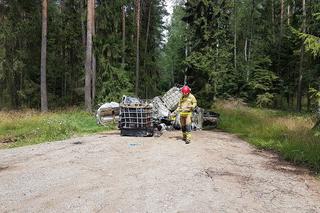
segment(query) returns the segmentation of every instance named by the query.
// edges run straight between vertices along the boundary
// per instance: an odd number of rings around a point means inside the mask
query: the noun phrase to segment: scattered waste
[[[118,120],[118,128],[119,126],[121,136],[133,136],[137,137],[154,136],[161,136],[165,131],[176,130],[181,130],[180,117],[180,113],[173,113],[177,108],[182,95],[179,87],[173,87],[162,96],[156,96],[150,101],[143,100],[136,97],[124,96],[123,97],[120,103],[112,102],[103,104],[97,111],[97,119],[98,123],[103,125],[110,121]],[[193,112],[192,119],[192,126],[193,130],[201,130],[205,127],[216,128],[218,124],[220,115],[212,111],[207,111],[197,106]]]
[[[171,113],[170,111],[165,105],[161,98],[162,97],[156,97],[152,100],[153,110],[153,117],[157,118],[162,117],[168,117]]]
[[[138,98],[127,96],[123,96],[121,103],[126,105],[137,104],[141,104],[142,102],[143,101]]]
[[[127,145],[130,147],[135,147],[141,145],[136,143],[135,143],[131,143]]]
[[[218,124],[220,118],[220,114],[212,111],[206,111],[205,113],[204,111],[203,120],[203,125],[207,127],[214,128],[215,128],[219,125]]]
[[[119,115],[120,107],[119,103],[113,102],[109,102],[111,103],[106,103],[99,107],[99,108],[97,111],[96,117],[97,119],[97,123],[101,125],[105,125],[107,123],[111,121],[114,121],[119,118]]]
[[[180,99],[182,96],[182,95],[179,88],[177,87],[173,87],[168,91],[166,92],[162,98],[163,102],[167,108],[168,109],[171,111],[174,111],[178,106]]]

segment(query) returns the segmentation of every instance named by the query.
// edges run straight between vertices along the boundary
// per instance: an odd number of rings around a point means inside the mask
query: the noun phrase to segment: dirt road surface
[[[62,141],[6,150],[0,150],[0,212],[273,212],[311,212],[320,212],[320,181],[309,175],[307,170],[295,167],[278,160],[277,156],[266,152],[257,150],[235,136],[226,133],[203,131],[194,133],[194,142],[188,145],[184,144],[180,139],[180,132],[167,132],[160,138],[136,138],[120,137],[117,132],[105,133]]]

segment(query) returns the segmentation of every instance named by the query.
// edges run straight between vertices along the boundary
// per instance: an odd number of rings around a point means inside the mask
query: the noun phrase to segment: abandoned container
[[[151,106],[147,104],[121,104],[120,107],[119,123],[120,133],[123,136],[133,136],[140,137],[149,136],[153,136],[154,131],[152,115],[152,106]]]

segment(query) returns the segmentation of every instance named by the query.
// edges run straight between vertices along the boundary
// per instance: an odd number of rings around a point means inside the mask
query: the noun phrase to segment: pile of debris
[[[121,135],[126,136],[153,136],[156,132],[156,135],[161,135],[163,131],[168,130],[181,129],[180,121],[180,117],[179,113],[173,113],[177,108],[182,95],[179,87],[173,87],[163,95],[155,97],[150,101],[143,100],[133,97],[123,96],[120,104],[113,102],[102,105],[97,112],[97,123],[103,125],[110,121],[118,120],[119,124],[118,126],[121,131]],[[192,126],[194,130],[201,130],[205,126],[209,126],[214,128],[217,126],[219,119],[219,114],[211,111],[206,111],[198,106],[193,112],[192,121]]]

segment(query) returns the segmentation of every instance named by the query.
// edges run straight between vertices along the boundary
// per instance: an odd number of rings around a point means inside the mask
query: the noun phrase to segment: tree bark
[[[43,112],[47,112],[48,110],[47,93],[46,74],[46,68],[47,48],[47,17],[48,5],[48,1],[46,0],[42,0],[42,34],[41,53],[41,86],[40,84],[41,90],[41,111]]]
[[[126,39],[126,11],[125,12],[126,8],[124,4],[122,7],[122,63],[121,63],[123,70],[125,66],[125,59]]]
[[[136,0],[136,34],[136,68],[135,91],[135,95],[138,96],[139,84],[139,78],[140,60],[140,43],[139,45],[140,37],[140,8],[141,10],[140,4],[140,0]]]
[[[236,74],[237,70],[237,19],[236,0],[233,1],[234,7],[234,71]]]
[[[299,74],[298,83],[297,100],[297,107],[296,107],[298,112],[301,112],[302,108],[302,89],[303,71],[304,53],[304,43],[302,43],[301,48],[300,57]],[[303,18],[302,29],[303,33],[306,33],[306,13],[305,0],[302,0],[303,12]]]
[[[94,51],[94,47],[93,46],[92,55],[92,99],[91,101],[93,105],[95,103],[96,89],[96,59]],[[96,33],[95,30],[95,0],[92,0],[92,29],[92,33],[93,39]]]
[[[189,49],[189,42],[188,37],[187,35],[185,42],[185,60],[186,60],[189,54],[188,47]],[[188,70],[188,66],[185,66],[184,75],[184,85],[187,85],[188,76],[187,75]],[[186,24],[186,32],[188,32],[189,26],[190,25]]]
[[[311,99],[311,95],[308,91],[307,96],[307,111],[309,112],[310,111]],[[309,83],[308,88],[312,87],[311,86],[309,81]]]
[[[271,8],[272,6],[271,10],[271,14],[272,18],[271,16],[272,27],[272,31],[273,45],[275,42],[275,23],[274,12],[275,14],[274,9],[274,0],[271,0]]]
[[[144,59],[144,67],[143,69],[146,76],[147,71],[146,70],[146,62],[148,58],[147,56],[148,50],[148,45],[150,30],[151,15],[152,9],[152,0],[150,0],[148,14],[147,24],[146,37],[145,43],[146,45],[145,44]],[[145,98],[147,98],[148,90],[149,85],[145,84],[146,85],[145,90]]]
[[[247,36],[245,40],[244,54],[245,62],[248,62],[248,53],[247,55],[248,47],[248,41]],[[248,68],[246,71],[246,80],[247,84],[249,81],[250,71]]]
[[[250,32],[250,36],[248,48],[248,62],[251,58],[252,47],[253,45],[252,46],[253,35],[253,31],[254,19],[253,15],[254,17],[255,1],[256,0],[252,0],[252,6],[251,15]]]
[[[284,16],[284,0],[281,0],[281,4],[280,19],[280,39],[282,38],[283,34],[283,30]]]
[[[87,47],[86,46],[86,40],[85,25],[84,26],[85,19],[84,21],[85,8],[83,0],[80,0],[81,14],[81,26],[82,40],[83,48]]]
[[[248,42],[247,36],[245,40],[244,53],[244,58],[246,62],[248,61],[247,54],[247,47],[248,45],[247,46]]]
[[[290,3],[288,3],[287,10],[287,25],[290,26],[291,11]]]
[[[152,4],[152,0],[150,0],[150,2],[148,14],[147,26],[146,37],[146,41],[145,54],[147,54],[148,48],[148,42],[149,38],[150,26],[151,18]]]
[[[281,0],[280,13],[280,34],[278,42],[277,55],[277,72],[279,76],[281,76],[280,59],[280,52],[282,45],[283,30],[284,14],[284,0]]]
[[[92,67],[92,18],[92,14],[93,0],[88,0],[87,3],[87,34],[86,51],[85,70],[85,109],[89,112],[93,111],[92,110],[91,95],[91,87]]]

